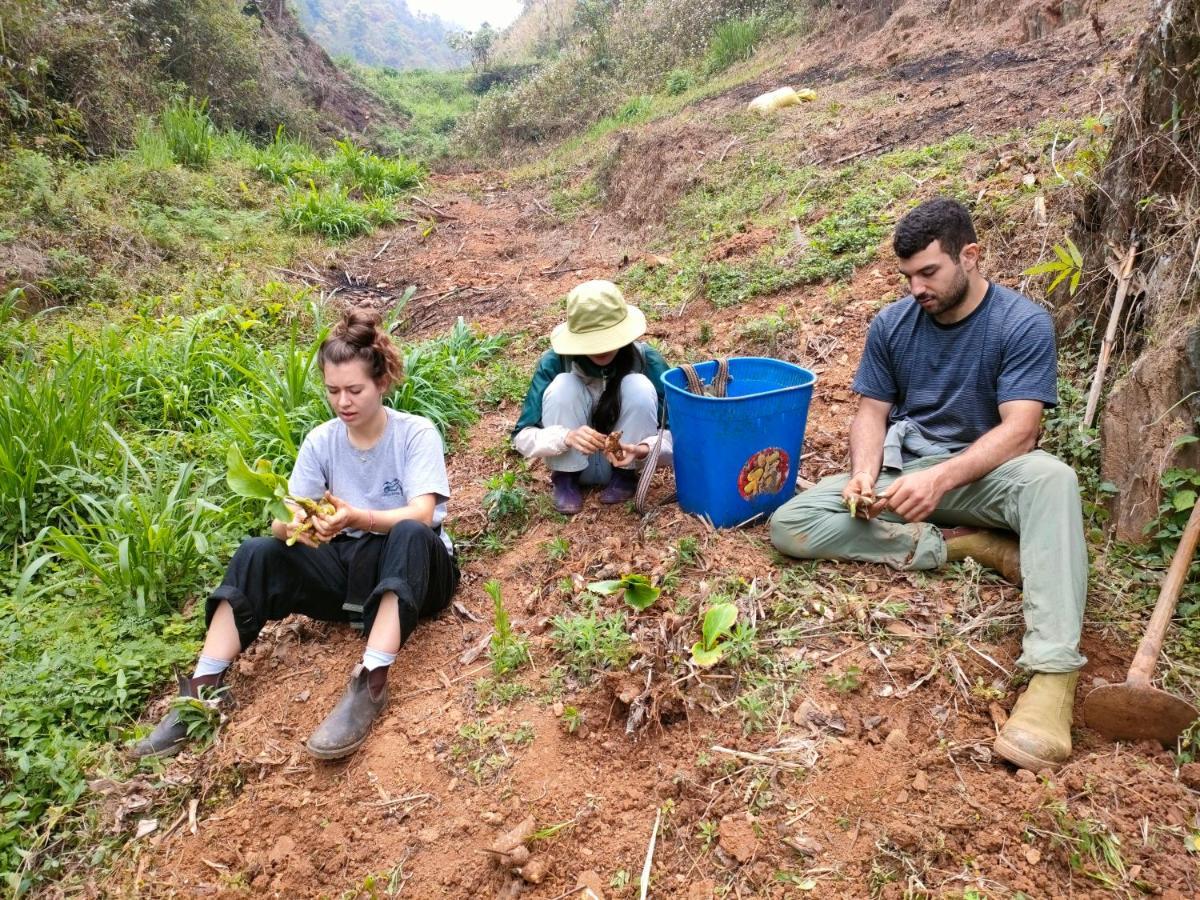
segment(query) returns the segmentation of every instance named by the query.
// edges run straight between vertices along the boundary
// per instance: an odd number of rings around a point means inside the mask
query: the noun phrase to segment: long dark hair
[[[592,427],[597,431],[604,434],[611,432],[621,413],[620,389],[623,378],[632,372],[638,360],[638,355],[633,343],[626,345],[619,350],[610,365],[613,370],[598,401],[592,416]]]
[[[327,339],[321,344],[318,354],[318,364],[323,370],[326,364],[339,364],[358,359],[365,363],[371,378],[386,389],[398,385],[404,378],[403,361],[389,334],[383,329],[381,315],[376,310],[360,307],[351,307],[345,311]]]

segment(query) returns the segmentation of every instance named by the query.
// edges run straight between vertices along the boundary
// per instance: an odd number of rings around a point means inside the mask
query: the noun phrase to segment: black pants
[[[459,571],[456,561],[434,529],[414,521],[400,521],[385,535],[370,535],[355,539],[343,537],[314,549],[298,543],[290,547],[275,537],[256,537],[241,544],[231,560],[222,584],[213,591],[206,604],[206,624],[210,624],[221,600],[231,604],[243,651],[255,640],[266,622],[298,613],[324,621],[351,622],[352,612],[361,606],[364,635],[370,634],[382,595],[391,590],[398,597],[402,644],[410,636],[420,617],[432,615],[445,608],[459,583]]]

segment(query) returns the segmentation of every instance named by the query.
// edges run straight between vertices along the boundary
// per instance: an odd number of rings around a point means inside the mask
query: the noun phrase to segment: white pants
[[[652,383],[644,374],[632,373],[625,376],[620,383],[620,414],[613,430],[622,432],[621,443],[636,444],[653,439],[657,432],[659,416],[658,395]],[[560,426],[572,430],[590,424],[597,401],[581,378],[572,373],[564,373],[557,376],[544,392],[542,403],[542,420],[545,427]],[[552,471],[579,472],[583,484],[606,484],[611,478],[611,465],[602,453],[587,455],[568,447],[563,453],[545,458],[547,465]]]

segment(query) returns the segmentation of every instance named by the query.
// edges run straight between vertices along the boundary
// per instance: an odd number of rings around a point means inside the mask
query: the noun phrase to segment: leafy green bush
[[[711,74],[722,71],[736,63],[750,58],[765,34],[767,27],[767,20],[762,16],[752,16],[744,19],[727,21],[719,25],[714,29],[704,64],[705,71]]]
[[[69,487],[48,478],[64,467],[78,464],[83,453],[94,461],[102,459],[113,446],[112,434],[101,424],[113,413],[114,397],[104,369],[93,353],[66,345],[60,359],[44,362],[30,355],[0,367],[0,507],[9,512],[0,521],[0,541],[6,544],[21,536],[28,536],[70,497]]]
[[[669,72],[665,80],[664,87],[666,93],[671,96],[677,96],[683,94],[693,86],[695,82],[695,78],[692,72],[686,69],[675,69]]]
[[[520,483],[518,474],[510,469],[489,477],[485,483],[486,492],[483,498],[483,505],[489,520],[493,522],[520,524],[528,517],[530,492]]]
[[[97,748],[122,733],[175,667],[185,664],[198,650],[198,626],[176,616],[152,620],[122,615],[105,596],[85,592],[43,597],[32,603],[12,599],[10,585],[0,580],[0,715],[0,782],[0,881],[12,896],[22,896],[36,880],[51,878],[62,872],[62,858],[77,840],[71,833],[85,830],[87,821],[74,810],[86,791],[85,771],[108,768]]]
[[[178,163],[192,169],[203,169],[208,165],[213,153],[215,129],[207,111],[207,101],[196,102],[194,98],[188,97],[185,101],[177,99],[168,104],[161,114],[160,121],[162,132],[173,159]]]
[[[460,316],[447,336],[411,346],[405,355],[405,379],[389,396],[389,404],[397,409],[427,417],[437,426],[444,437],[449,437],[454,429],[473,423],[478,418],[477,397],[472,388],[471,375],[495,356],[506,343],[506,338],[499,335],[485,335],[468,327]]]
[[[357,190],[367,197],[389,197],[420,185],[423,169],[420,163],[398,157],[394,159],[384,159],[358,147],[350,140],[335,142],[336,150],[327,161],[326,168],[332,178],[351,190]]]
[[[55,474],[63,491],[73,491],[67,499],[70,521],[68,528],[50,527],[41,540],[50,551],[81,566],[110,597],[121,603],[131,603],[138,615],[159,614],[178,607],[191,590],[198,588],[216,566],[207,536],[221,508],[195,494],[202,489],[194,463],[179,464],[160,456],[149,470],[127,450],[127,465],[113,478],[99,477],[82,468],[67,468]],[[51,582],[46,591],[66,586]]]
[[[271,142],[263,147],[251,147],[247,152],[246,161],[257,174],[270,181],[291,187],[299,180],[310,179],[323,168],[321,161],[308,145],[287,135],[281,125],[276,131]]]
[[[286,227],[299,233],[315,233],[335,241],[343,240],[372,231],[376,225],[388,223],[395,220],[395,214],[388,203],[382,200],[363,202],[352,199],[345,188],[339,184],[320,189],[310,181],[308,190],[293,190],[280,209],[281,219]]]
[[[370,68],[358,65],[348,60],[338,61],[355,79],[376,94],[393,110],[405,120],[404,128],[383,128],[375,137],[377,141],[415,159],[427,161],[453,155],[455,148],[449,139],[461,119],[474,110],[489,85],[478,89],[474,83],[480,78],[463,71],[401,71],[391,68]]]

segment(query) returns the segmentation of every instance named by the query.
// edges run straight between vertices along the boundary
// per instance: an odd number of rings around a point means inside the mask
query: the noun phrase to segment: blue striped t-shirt
[[[968,445],[1000,422],[999,404],[1014,400],[1036,400],[1051,408],[1057,404],[1057,367],[1053,325],[1049,312],[1015,291],[991,282],[982,302],[967,318],[950,325],[940,325],[910,296],[885,306],[870,324],[865,350],[851,389],[859,394],[891,404],[890,422],[911,419],[932,442]]]

